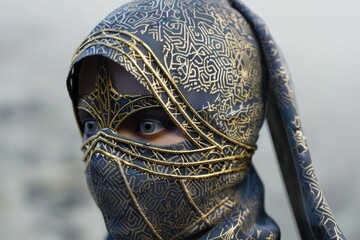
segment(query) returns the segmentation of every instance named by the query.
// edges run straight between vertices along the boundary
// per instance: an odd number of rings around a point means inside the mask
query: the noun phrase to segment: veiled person
[[[265,213],[263,199],[263,187],[251,163],[260,129],[265,119],[269,122],[278,156],[301,235],[303,239],[346,239],[337,226],[321,192],[312,167],[309,153],[294,102],[289,75],[284,61],[276,45],[263,22],[239,1],[211,0],[186,0],[182,1],[164,0],[136,0],[118,8],[98,24],[76,51],[72,61],[67,84],[73,103],[75,114],[82,136],[86,178],[93,197],[103,215],[111,239],[280,239],[279,226]]]

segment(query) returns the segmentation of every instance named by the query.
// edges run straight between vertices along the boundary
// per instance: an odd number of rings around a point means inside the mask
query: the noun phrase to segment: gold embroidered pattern
[[[137,0],[115,11],[96,27],[76,51],[72,60],[74,65],[85,57],[93,55],[103,56],[121,65],[152,93],[151,97],[128,96],[119,94],[112,86],[105,67],[100,69],[95,91],[78,99],[78,108],[87,112],[95,117],[103,130],[86,141],[82,147],[87,165],[87,175],[90,188],[95,199],[101,195],[97,203],[101,207],[108,228],[114,238],[122,240],[123,236],[116,232],[139,234],[144,238],[171,239],[188,239],[214,225],[221,219],[232,213],[230,226],[220,226],[218,236],[206,239],[225,239],[235,236],[245,236],[248,232],[255,237],[257,215],[262,204],[261,186],[252,185],[254,192],[244,199],[238,187],[246,179],[264,113],[262,59],[254,36],[246,20],[224,0],[210,1],[179,1],[167,0],[153,1]],[[183,132],[187,139],[173,148],[147,145],[117,135],[116,130],[128,113],[153,106],[161,107],[178,128]],[[101,188],[106,188],[106,197],[97,191]],[[271,231],[260,235],[276,236]],[[132,220],[123,222],[119,215]]]

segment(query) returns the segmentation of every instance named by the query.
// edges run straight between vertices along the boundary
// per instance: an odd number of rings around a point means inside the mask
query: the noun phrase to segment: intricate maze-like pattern
[[[212,132],[217,129],[217,134],[226,136],[229,141],[254,146],[258,136],[258,131],[262,124],[264,108],[262,86],[262,61],[258,47],[249,25],[239,13],[230,7],[227,1],[143,1],[136,0],[116,10],[108,16],[96,27],[75,53],[73,61],[78,61],[87,55],[103,55],[122,65],[136,77],[166,104],[166,108],[171,110],[173,116],[182,115],[186,118],[181,121],[183,126],[202,125],[206,124],[212,127]],[[193,96],[200,96],[205,101],[198,101]],[[190,117],[192,121],[183,121]]]
[[[275,236],[279,235],[277,227],[263,212],[257,213],[262,207],[262,187],[254,172],[247,178],[251,159],[260,127],[263,121],[264,104],[262,88],[262,70],[260,53],[248,23],[225,1],[146,1],[142,0],[130,3],[116,10],[97,26],[78,49],[73,58],[73,66],[87,56],[101,55],[121,65],[151,92],[153,96],[132,96],[119,94],[112,86],[105,63],[99,66],[95,89],[91,93],[74,99],[78,108],[87,112],[97,120],[102,130],[83,144],[87,168],[86,172],[90,190],[103,214],[111,236],[117,239],[185,239],[202,236],[207,239],[252,236],[249,232],[257,222],[267,218],[272,229],[268,234]],[[116,134],[116,129],[131,112],[151,107],[161,107],[186,136],[188,140],[170,147],[151,146],[123,138]],[[226,221],[207,233],[205,232],[227,216],[231,216]],[[70,78],[70,85],[76,84],[76,72],[74,79]],[[243,204],[248,197],[252,205]]]
[[[90,190],[104,217],[111,236],[116,239],[279,239],[279,228],[266,214],[263,208],[263,189],[260,181],[250,164],[259,130],[263,122],[265,109],[264,67],[262,55],[266,58],[267,72],[284,116],[289,142],[296,159],[303,193],[306,199],[307,213],[313,224],[321,227],[315,229],[314,235],[329,239],[345,239],[334,221],[317,183],[294,103],[289,77],[283,60],[265,25],[240,2],[232,1],[234,8],[225,0],[136,0],[117,9],[98,24],[77,50],[72,61],[72,68],[68,85],[75,106],[93,116],[102,130],[85,142],[83,146],[87,178]],[[153,146],[119,136],[115,131],[128,116],[137,111],[150,108],[162,108],[188,139],[178,144],[166,146]],[[106,64],[108,59],[124,67],[152,94],[148,96],[134,96],[121,94],[115,90],[109,77]],[[95,55],[102,56],[105,60],[99,66],[94,90],[87,95],[77,96],[78,72],[82,58]],[[260,49],[257,40],[262,44]]]
[[[313,167],[309,151],[303,131],[301,127],[300,119],[294,99],[291,78],[286,63],[268,30],[264,22],[247,8],[244,4],[237,0],[233,0],[233,5],[240,10],[252,25],[257,33],[262,48],[265,53],[267,66],[269,74],[269,80],[277,101],[284,126],[295,163],[298,179],[300,186],[300,190],[303,197],[303,206],[305,206],[306,216],[314,239],[333,239],[342,240],[346,239],[336,222],[325,199],[318,182]]]

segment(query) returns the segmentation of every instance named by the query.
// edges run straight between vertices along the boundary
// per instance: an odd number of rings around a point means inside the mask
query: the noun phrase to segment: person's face
[[[168,145],[178,143],[183,141],[187,138],[173,123],[162,108],[157,106],[150,106],[140,110],[136,110],[127,112],[118,126],[114,129],[119,135],[139,141],[156,145]],[[151,96],[150,92],[136,80],[134,76],[128,72],[121,66],[111,61],[107,61],[107,71],[109,78],[101,83],[106,85],[106,88],[111,89],[108,93],[108,99],[111,99],[110,94],[118,95],[120,102],[123,95],[133,97]],[[99,76],[99,66],[97,57],[84,58],[80,71],[79,78],[79,94],[80,98],[89,96],[99,86],[96,83]],[[78,107],[78,112],[82,128],[84,141],[97,133],[102,128],[113,128],[110,126],[100,126],[99,121],[95,115],[100,115],[92,113],[91,107],[88,108],[80,107],[80,101]],[[101,113],[102,117],[110,114],[106,111],[114,111],[110,107]],[[101,99],[95,99],[99,102],[105,100]]]

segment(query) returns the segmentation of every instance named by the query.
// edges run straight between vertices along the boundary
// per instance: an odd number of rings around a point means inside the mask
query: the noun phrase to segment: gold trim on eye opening
[[[221,175],[226,174],[234,173],[242,171],[245,171],[249,167],[251,160],[249,159],[246,161],[240,164],[237,168],[227,169],[222,169],[221,171],[217,172],[210,173],[198,175],[184,175],[170,174],[153,171],[146,168],[141,167],[124,160],[118,157],[115,157],[108,153],[104,151],[98,151],[105,156],[112,159],[111,160],[115,162],[119,161],[126,166],[139,171],[142,172],[153,175],[161,177],[164,177],[172,179],[203,179]],[[86,165],[85,173],[88,169],[89,165],[91,161],[88,161]]]
[[[132,152],[123,148],[121,148],[111,143],[104,140],[105,139],[100,139],[102,143],[103,143],[115,148],[116,146],[118,151],[122,151],[132,157],[145,161],[158,164],[158,165],[171,166],[187,167],[188,166],[196,166],[200,165],[218,163],[243,159],[250,158],[252,157],[252,154],[248,153],[244,153],[245,149],[241,154],[231,156],[227,156],[219,158],[214,158],[210,160],[201,161],[195,162],[177,162],[163,161],[142,156]],[[103,153],[103,149],[94,149],[90,147],[89,147],[84,154],[82,161],[87,161],[87,160],[91,154],[95,152],[99,152]],[[184,154],[179,154],[178,152],[174,151],[170,153],[176,155],[186,155]],[[97,141],[94,145],[98,143]],[[214,154],[216,153],[212,153],[210,154]]]
[[[134,142],[108,136],[104,133],[101,133],[86,142],[83,147],[86,148],[83,159],[86,162],[85,173],[89,166],[91,159],[94,154],[99,154],[115,161],[120,161],[125,165],[142,172],[149,173],[159,176],[180,179],[194,179],[207,178],[213,176],[235,172],[244,171],[249,165],[251,161],[252,153],[249,153],[247,149],[241,148],[240,154],[204,160],[200,160],[192,162],[174,162],[163,160],[155,159],[137,154],[137,153],[128,149],[118,146],[109,140],[118,140],[132,144]],[[132,163],[132,159],[126,160],[123,159],[124,155],[130,157],[134,160],[138,160],[146,162],[151,165],[152,164],[173,168],[170,170],[177,174],[163,173],[151,170],[145,167],[142,167]],[[208,149],[184,151],[168,150],[164,153],[168,153],[176,155],[187,155],[191,153],[195,154],[203,152],[205,159],[207,154],[213,154],[222,155],[218,152],[210,152],[213,150],[217,151],[217,148],[213,147]],[[102,143],[105,147],[109,147],[115,150],[122,152],[122,157],[116,156],[107,152],[100,147],[95,146]],[[159,157],[157,150],[163,151],[165,149],[160,149],[148,146],[144,146],[139,144],[136,146],[131,146],[136,149],[144,147],[154,151],[154,154]],[[191,168],[189,169],[194,175],[181,175],[179,169],[181,168]],[[212,172],[212,164],[222,164],[222,168],[216,172]],[[196,170],[205,170],[209,172],[203,174],[197,175]],[[106,136],[113,139],[108,140],[100,135]],[[200,169],[190,169],[193,167],[197,167]],[[239,164],[234,168],[234,163]]]
[[[117,141],[128,144],[133,146],[156,151],[163,153],[185,154],[190,153],[198,153],[217,148],[215,146],[211,146],[199,149],[179,150],[172,150],[154,146],[155,145],[146,145],[143,143],[137,143],[137,142],[118,137],[111,136],[103,132],[100,132],[86,140],[81,146],[80,149],[82,149],[86,147],[86,145],[91,144],[95,144],[91,142],[94,141],[99,141],[94,139],[102,136],[108,138],[108,139]],[[116,133],[113,129],[112,132]]]

